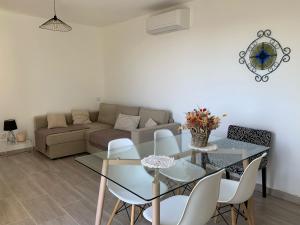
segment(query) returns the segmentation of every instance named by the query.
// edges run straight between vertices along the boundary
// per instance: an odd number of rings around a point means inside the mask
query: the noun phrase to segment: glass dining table
[[[210,151],[202,151],[191,146],[191,135],[186,132],[175,136],[177,147],[175,155],[171,148],[174,148],[174,137],[166,137],[161,140],[166,151],[171,153],[167,155],[175,159],[175,166],[168,168],[168,173],[159,169],[150,169],[146,168],[141,164],[141,160],[146,157],[154,154],[154,150],[156,143],[153,141],[137,144],[134,146],[138,153],[133,155],[129,148],[119,149],[122,157],[114,156],[108,156],[107,151],[101,151],[88,155],[77,157],[76,161],[95,171],[101,175],[96,217],[95,221],[95,225],[100,225],[103,213],[106,185],[108,180],[146,202],[150,202],[153,208],[152,225],[160,225],[160,199],[164,196],[170,193],[178,193],[178,190],[185,190],[193,187],[194,184],[205,177],[239,163],[243,163],[245,169],[249,163],[249,159],[260,155],[269,150],[268,147],[248,143],[226,138],[211,137],[208,143],[217,145],[217,149]],[[130,165],[143,168],[153,177],[153,181],[149,185],[150,193],[143,190],[139,187],[138,182],[134,185],[129,185],[126,179],[116,179],[109,174],[109,168],[112,166],[125,166]],[[254,208],[252,199],[248,201],[249,213],[254,224]],[[186,164],[193,167],[191,175],[187,170],[177,168],[185,168]],[[167,184],[167,188],[162,191],[160,188],[160,182]]]

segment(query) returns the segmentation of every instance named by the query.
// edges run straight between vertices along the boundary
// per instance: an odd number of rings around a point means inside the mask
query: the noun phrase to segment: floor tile
[[[15,197],[9,197],[0,200],[0,225],[5,225],[11,223],[17,222],[22,220],[28,218],[29,216],[26,212],[22,206],[17,200]]]
[[[55,200],[62,206],[66,205],[71,203],[82,199],[81,195],[70,185],[66,183],[59,183],[57,184],[44,189],[46,190],[45,191]]]
[[[4,198],[10,197],[13,193],[12,193],[7,185],[1,180],[0,181],[0,200]]]
[[[68,205],[64,207],[67,212],[81,225],[94,225],[95,221],[95,215],[96,210],[95,205],[92,204],[87,201],[82,200]]]
[[[41,196],[47,193],[36,183],[30,179],[28,178],[29,179],[19,181],[17,180],[8,184],[8,185],[10,189],[20,201],[23,201],[33,199]]]
[[[38,225],[31,219],[25,219],[14,223],[10,223],[6,225]]]
[[[78,223],[71,217],[67,215],[51,220],[47,221],[47,222],[39,224],[40,225],[78,225]]]
[[[29,213],[34,219],[38,224],[40,224],[60,217],[66,215],[65,211],[63,211],[61,207],[52,199],[48,196],[43,196],[30,200],[24,201],[23,204]]]

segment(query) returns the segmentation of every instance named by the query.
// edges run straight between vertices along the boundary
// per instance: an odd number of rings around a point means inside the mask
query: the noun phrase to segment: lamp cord
[[[54,13],[56,16],[56,0],[54,0]]]

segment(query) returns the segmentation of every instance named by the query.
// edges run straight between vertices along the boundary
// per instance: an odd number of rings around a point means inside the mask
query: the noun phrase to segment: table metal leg
[[[160,198],[158,197],[152,200],[152,210],[153,208],[152,214],[153,212],[152,219],[152,225],[160,225]],[[152,185],[152,189],[153,197],[159,196],[160,192],[160,183],[158,177],[159,172],[158,169],[155,169],[155,177]]]
[[[105,176],[107,175],[108,169],[108,160],[103,160],[102,169],[102,173],[101,171],[102,176],[101,176],[99,192],[98,198],[97,209],[96,214],[95,225],[100,225],[103,213],[104,204],[104,200],[106,185],[107,178],[103,176]]]

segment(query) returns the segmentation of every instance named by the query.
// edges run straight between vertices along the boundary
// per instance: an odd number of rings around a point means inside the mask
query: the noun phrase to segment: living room
[[[83,110],[99,113],[99,105],[106,103],[139,108],[135,116],[140,116],[141,108],[172,112],[167,122],[156,121],[158,125],[168,123],[185,124],[187,113],[198,107],[208,108],[213,115],[220,115],[220,126],[211,133],[211,137],[226,138],[229,125],[234,125],[272,132],[272,142],[268,157],[266,182],[267,198],[261,196],[262,176],[259,170],[255,194],[255,210],[256,224],[299,224],[300,190],[298,139],[299,127],[298,117],[300,111],[297,103],[299,99],[297,59],[299,55],[299,34],[296,30],[299,15],[300,3],[295,0],[285,1],[243,1],[233,0],[225,1],[185,0],[123,1],[86,1],[55,0],[56,16],[73,29],[68,32],[56,32],[38,28],[45,22],[53,17],[53,1],[18,0],[0,0],[1,31],[0,40],[0,90],[1,96],[0,107],[1,149],[6,144],[7,132],[3,122],[13,118],[18,129],[14,134],[24,134],[34,148],[35,142],[35,117],[54,113],[71,114],[72,110]],[[97,172],[75,160],[77,157],[89,155],[84,149],[78,154],[51,159],[39,151],[10,154],[3,153],[0,159],[0,224],[95,224],[98,202],[101,163]],[[240,52],[248,49],[259,36],[259,31],[263,31],[264,38],[274,38],[281,48],[276,48],[278,61],[282,50],[287,47],[291,50],[287,61],[283,60],[267,76],[268,80],[256,80],[257,74],[243,63]],[[152,35],[149,31],[148,22],[151,18],[183,8],[188,11],[189,25],[184,29]],[[107,223],[115,205],[116,198],[109,195],[104,202],[103,224]],[[125,209],[114,217],[112,224],[130,224]],[[250,221],[242,212],[236,224],[246,224]],[[139,224],[151,224],[141,215],[135,223]],[[154,140],[153,133],[136,146]],[[171,128],[175,135],[188,132]],[[224,217],[232,224],[231,215],[227,213]],[[219,224],[227,224],[218,215]],[[139,207],[134,214],[136,218],[139,213]],[[213,218],[207,224],[215,224]],[[132,213],[131,207],[127,207],[128,212]],[[99,122],[97,113],[95,122]]]

